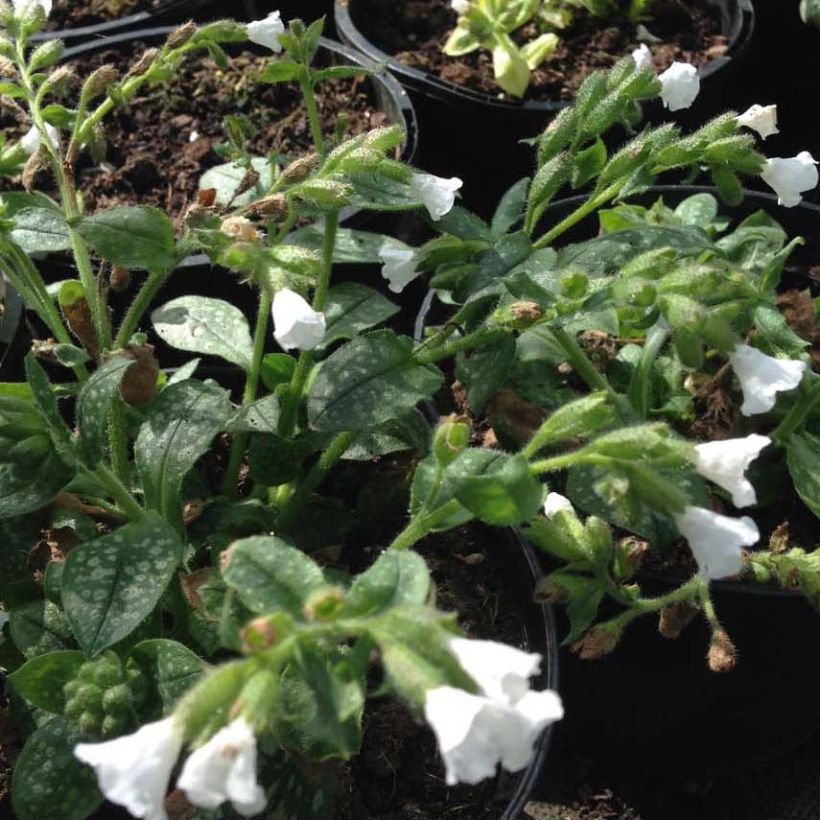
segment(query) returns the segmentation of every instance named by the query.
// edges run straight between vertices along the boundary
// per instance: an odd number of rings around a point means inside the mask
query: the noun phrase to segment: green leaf
[[[417,408],[401,418],[388,420],[380,429],[359,435],[342,457],[347,460],[368,460],[391,453],[409,450],[414,450],[425,455],[429,449],[431,437],[431,429],[429,423]]]
[[[0,520],[0,578],[0,598],[7,609],[40,595],[39,591],[28,564],[29,553],[39,540],[40,526],[35,517],[30,516],[8,517],[2,516]]]
[[[409,185],[371,173],[352,175],[349,180],[353,185],[354,191],[350,201],[351,206],[369,210],[392,211],[414,210],[423,204],[411,193]]]
[[[787,454],[787,465],[796,490],[801,499],[816,517],[820,518],[820,436],[805,432],[791,435],[786,442]]]
[[[799,10],[801,19],[805,24],[820,28],[820,0],[800,0]]]
[[[163,714],[169,714],[179,700],[201,677],[205,669],[205,664],[198,656],[184,645],[172,640],[158,638],[143,641],[137,644],[131,651],[129,658],[138,664],[145,678],[157,692],[163,708]]]
[[[61,610],[49,601],[36,600],[11,609],[9,628],[11,638],[18,649],[26,658],[31,658],[51,652],[72,647],[72,635],[68,620]]]
[[[115,356],[102,364],[83,386],[77,399],[76,412],[79,431],[79,438],[85,462],[93,468],[104,456],[107,438],[108,424],[112,405],[116,398],[119,386],[126,372],[137,360],[123,356]]]
[[[35,511],[50,503],[70,481],[74,474],[54,451],[52,442],[43,434],[26,439],[20,447],[15,448],[16,460],[9,459],[10,454],[0,455],[0,504],[0,517],[13,516]],[[0,446],[6,446],[7,440],[0,438]]]
[[[171,270],[177,262],[173,224],[167,216],[156,208],[145,206],[118,206],[78,220],[75,228],[82,238],[104,259],[116,265],[131,269],[144,269],[154,272],[165,272]]]
[[[596,579],[576,577],[572,596],[569,601],[566,608],[570,628],[561,645],[567,645],[576,641],[583,635],[596,618],[597,612],[604,595],[604,591]]]
[[[14,217],[15,226],[11,232],[11,237],[26,253],[49,253],[69,250],[71,246],[68,225],[60,212],[50,207],[31,207],[19,211]]]
[[[272,394],[254,402],[240,406],[226,425],[226,431],[234,433],[277,433],[280,416],[280,406],[279,395]]]
[[[260,374],[261,380],[267,389],[272,392],[281,384],[289,383],[292,379],[296,364],[296,358],[286,353],[270,353],[263,356]]]
[[[245,605],[256,613],[267,613],[278,610],[285,610],[295,617],[301,618],[303,605],[311,592],[325,584],[324,575],[318,565],[300,550],[273,536],[256,536],[236,541],[231,547],[227,564],[222,570],[222,575],[227,584],[235,589]]]
[[[430,575],[424,559],[413,551],[385,551],[369,569],[355,578],[348,592],[343,616],[370,616],[397,606],[408,604],[420,605],[426,602],[430,588]]]
[[[251,162],[252,167],[260,177],[255,184],[241,194],[236,195],[247,174],[246,168],[240,163],[235,161],[214,167],[205,172],[199,180],[199,189],[216,189],[216,205],[226,205],[231,204],[235,207],[243,207],[265,195],[270,189],[273,181],[272,164],[267,158],[259,157],[252,157]]]
[[[241,367],[246,371],[250,369],[253,349],[253,345],[247,320],[239,309],[225,301],[208,297],[191,295],[177,298],[152,312],[151,317],[156,332],[168,344],[180,350],[218,356]]]
[[[399,312],[399,307],[378,292],[364,285],[352,281],[333,286],[328,290],[325,308],[326,326],[326,334],[320,348],[324,349],[337,340],[353,338],[365,330],[379,324]]]
[[[533,249],[528,233],[521,231],[500,238],[483,256],[478,266],[473,273],[460,281],[454,295],[459,302],[467,301],[488,286],[501,287],[501,280],[511,271],[531,257]]]
[[[523,218],[526,206],[530,180],[529,178],[524,178],[512,185],[501,198],[492,219],[491,230],[494,235],[500,236],[506,233]]]
[[[599,174],[605,166],[607,158],[607,151],[603,141],[598,137],[589,147],[577,153],[573,158],[572,183],[573,188],[579,188]]]
[[[82,649],[90,656],[96,656],[131,633],[151,614],[171,579],[181,557],[182,547],[174,530],[155,513],[147,513],[140,520],[127,524],[111,533],[75,548],[68,554],[62,580],[62,601],[76,637]]]
[[[307,400],[308,419],[312,428],[324,432],[359,431],[373,430],[389,420],[406,414],[419,402],[431,395],[443,381],[440,372],[433,366],[418,365],[413,358],[411,341],[383,329],[357,338],[341,347],[321,364],[308,389]]]
[[[496,343],[481,348],[468,356],[463,354],[457,356],[457,377],[466,388],[468,401],[471,411],[477,415],[483,412],[486,404],[492,396],[506,384],[515,363],[516,355],[516,342],[512,335],[502,336]]]
[[[285,58],[282,58],[268,63],[258,76],[258,81],[272,84],[277,83],[288,82],[298,79],[303,72],[303,68],[297,63]]]
[[[718,202],[712,194],[706,193],[701,193],[685,198],[675,209],[675,213],[684,224],[698,226],[706,230],[713,224],[718,214]]]
[[[49,381],[45,371],[36,359],[33,353],[28,353],[25,359],[25,371],[35,404],[45,424],[51,439],[58,454],[70,465],[74,460],[74,450],[71,438],[71,433],[59,410],[56,394]]]
[[[587,438],[612,423],[615,417],[614,410],[608,403],[607,393],[597,392],[567,403],[556,410],[542,425],[533,438],[532,446],[539,448],[573,438]]]
[[[431,497],[436,490],[439,473],[439,465],[434,454],[430,454],[418,464],[413,478],[409,508],[411,515],[415,516],[426,503],[432,509],[438,509],[449,501],[454,499],[452,485],[446,482],[437,490],[435,498]],[[433,528],[434,532],[445,531],[468,522],[473,518],[473,514],[467,510],[462,508]]]
[[[141,427],[134,446],[136,466],[142,482],[147,506],[158,511],[170,521],[179,517],[181,510],[180,492],[183,480],[199,458],[209,449],[212,440],[223,429],[232,410],[227,391],[212,383],[204,383],[191,379],[167,387],[149,408],[146,420]]]
[[[347,263],[376,264],[381,262],[380,250],[386,237],[382,234],[345,228],[338,228],[333,253],[333,261],[340,264]],[[322,251],[325,233],[324,227],[320,224],[313,224],[297,230],[290,234],[288,241],[296,245],[318,251]]]
[[[98,789],[94,770],[78,761],[73,752],[74,747],[82,738],[71,731],[62,718],[54,718],[34,732],[28,740],[16,764],[12,784],[12,800],[15,813],[19,820],[84,820],[104,801]]]
[[[82,652],[74,650],[63,650],[40,655],[32,658],[7,678],[19,695],[35,707],[50,712],[61,714],[66,704],[62,686],[75,678],[80,667],[86,660]]]

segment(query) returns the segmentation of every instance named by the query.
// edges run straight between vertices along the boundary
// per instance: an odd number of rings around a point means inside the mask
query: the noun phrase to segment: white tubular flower
[[[279,36],[285,32],[285,26],[282,20],[280,11],[276,10],[269,13],[266,18],[248,23],[246,27],[248,39],[252,42],[263,46],[276,53],[281,52],[282,48]]]
[[[25,152],[30,156],[34,154],[39,150],[41,143],[41,134],[38,128],[33,125],[25,135],[20,140],[20,144]],[[49,141],[54,148],[59,144],[59,131],[52,125],[45,123],[45,130]]]
[[[466,15],[470,8],[470,4],[469,0],[451,0],[451,7],[460,15]]]
[[[303,350],[311,350],[323,341],[326,333],[326,319],[323,313],[314,311],[304,297],[285,287],[275,293],[272,304],[272,316],[274,324],[274,338],[284,350],[298,349]]]
[[[740,126],[748,128],[757,132],[763,140],[769,136],[780,132],[777,127],[777,105],[762,106],[758,104],[755,104],[750,107],[742,114],[737,117],[737,121]]]
[[[696,445],[694,463],[696,469],[702,476],[716,484],[731,494],[733,503],[738,508],[749,506],[756,503],[756,494],[753,486],[745,476],[745,472],[761,451],[771,443],[770,437],[755,434],[745,437],[704,443]]]
[[[419,275],[417,271],[418,257],[415,249],[395,239],[386,238],[378,252],[383,264],[381,272],[384,279],[388,281],[389,290],[395,293],[401,293],[405,287]]]
[[[46,18],[50,15],[52,8],[52,0],[12,0],[12,4],[15,12],[18,17],[22,16],[28,8],[38,5],[42,7],[44,13]]]
[[[736,575],[743,569],[742,547],[754,545],[759,539],[759,531],[754,521],[747,516],[736,518],[725,516],[704,508],[689,506],[681,513],[673,517],[681,534],[687,541],[703,577],[710,580]]]
[[[645,43],[641,43],[639,47],[632,52],[632,57],[636,65],[639,70],[645,69],[654,70],[654,65],[651,51]]]
[[[742,414],[748,416],[767,412],[774,407],[777,393],[792,390],[800,384],[806,368],[805,362],[787,359],[778,359],[767,355],[747,344],[739,344],[729,356],[730,363],[740,383],[744,399],[741,409]]]
[[[265,791],[258,785],[256,777],[257,761],[256,739],[252,730],[244,718],[240,717],[214,735],[207,743],[193,751],[186,761],[176,786],[183,790],[191,803],[202,808],[214,809],[229,800],[237,812],[243,816],[251,816],[259,813],[266,807]]]
[[[559,493],[549,492],[544,503],[543,508],[544,513],[548,518],[561,511],[574,512],[573,506],[569,499]]]
[[[662,85],[661,96],[664,105],[671,112],[689,108],[696,98],[700,90],[700,78],[695,67],[690,64],[676,61],[665,71],[661,73],[658,77]]]
[[[816,167],[817,163],[808,151],[803,151],[791,158],[773,158],[767,159],[760,175],[762,180],[774,190],[778,197],[778,204],[787,207],[794,207],[802,201],[801,193],[815,188],[818,183],[818,171]]]
[[[532,758],[534,744],[544,727],[562,717],[563,711],[559,696],[550,690],[537,692],[529,690],[529,677],[537,672],[541,661],[540,655],[527,653],[497,642],[453,638],[450,647],[464,670],[474,679],[480,690],[478,695],[454,687],[444,686],[426,691],[425,717],[435,733],[445,765],[448,786],[460,782],[474,784],[493,775],[499,762],[507,771],[518,771],[526,766]]]
[[[133,816],[147,820],[167,820],[164,803],[170,777],[183,743],[183,728],[173,716],[147,724],[134,733],[101,743],[80,743],[73,748],[75,757],[95,769],[100,790],[111,802],[125,807]]]
[[[453,208],[455,201],[455,194],[463,185],[462,179],[454,178],[447,179],[424,173],[413,173],[410,182],[411,193],[422,201],[434,221],[438,221]]]

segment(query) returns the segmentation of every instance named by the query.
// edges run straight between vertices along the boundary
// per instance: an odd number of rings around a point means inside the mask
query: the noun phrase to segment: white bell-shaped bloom
[[[421,200],[434,221],[438,221],[453,208],[457,191],[462,187],[463,183],[459,178],[452,178],[448,179],[429,174],[416,172],[412,174],[410,181],[410,188],[412,195]]]
[[[79,743],[74,748],[75,757],[95,769],[100,790],[109,801],[125,807],[132,816],[146,820],[167,820],[164,802],[170,777],[183,743],[183,727],[172,717],[146,724],[134,733],[100,743]]]
[[[451,7],[460,15],[466,15],[470,8],[470,4],[469,0],[451,0]]]
[[[731,494],[733,503],[738,508],[749,506],[756,503],[756,494],[753,486],[745,475],[746,470],[764,448],[772,442],[769,437],[757,434],[752,434],[743,438],[739,438],[708,442],[696,445],[694,463],[697,471],[704,477],[713,482]]]
[[[397,240],[386,237],[378,252],[383,264],[381,274],[388,282],[389,290],[395,293],[401,293],[405,287],[419,275],[417,270],[418,260],[418,255],[415,249]]]
[[[324,314],[313,310],[310,305],[302,296],[287,288],[276,291],[272,304],[272,312],[275,339],[284,350],[298,349],[303,350],[311,350],[323,341],[326,333],[326,320]]]
[[[755,522],[748,516],[738,518],[728,517],[700,507],[688,506],[683,512],[673,517],[681,534],[687,541],[703,577],[710,580],[736,575],[743,569],[742,547],[756,544],[760,536]]]
[[[641,43],[639,47],[632,52],[633,59],[638,69],[645,69],[654,70],[654,65],[651,51],[645,43]]]
[[[760,175],[762,180],[774,190],[778,197],[778,203],[785,207],[793,207],[799,204],[802,199],[801,193],[815,188],[818,183],[818,171],[816,167],[817,163],[808,151],[802,151],[794,157],[788,158],[771,158],[766,160]]]
[[[757,132],[763,140],[769,136],[780,132],[777,127],[777,105],[762,106],[758,104],[754,104],[737,117],[737,121],[740,126],[748,128]]]
[[[286,30],[279,10],[274,10],[268,14],[266,18],[248,23],[246,27],[248,39],[252,42],[263,46],[276,53],[281,52],[282,48],[280,37]]]
[[[767,355],[749,345],[739,344],[729,356],[730,363],[740,383],[744,399],[741,409],[742,413],[747,416],[768,412],[775,405],[777,393],[792,390],[800,384],[807,365],[800,360],[778,359]]]
[[[573,506],[569,499],[559,493],[549,492],[544,503],[543,508],[544,513],[548,518],[561,511],[574,512]]]
[[[22,16],[28,8],[39,5],[43,10],[46,17],[50,15],[52,8],[52,0],[12,0],[12,5],[17,16]]]
[[[689,108],[697,97],[700,90],[700,79],[696,67],[690,64],[676,61],[665,71],[658,76],[662,86],[661,97],[664,105],[671,112]]]
[[[237,812],[243,816],[251,816],[259,813],[265,808],[266,800],[264,791],[256,780],[257,750],[255,735],[246,720],[240,717],[216,733],[207,743],[193,751],[187,759],[176,786],[184,791],[190,803],[205,809],[214,809],[229,800]]]
[[[37,127],[33,125],[20,140],[20,144],[25,152],[30,156],[34,154],[39,150],[41,143],[41,133]],[[57,147],[59,140],[59,130],[46,122],[45,127],[47,137],[52,147]]]
[[[445,686],[427,690],[425,702],[425,717],[435,733],[446,768],[446,781],[450,786],[460,782],[473,784],[493,775],[499,762],[507,771],[518,771],[526,766],[532,758],[535,742],[545,726],[561,718],[563,711],[559,696],[551,691],[530,691],[529,679],[540,667],[541,657],[497,642],[455,638],[450,641],[450,648],[464,670],[477,684],[479,691],[477,695],[455,687]]]

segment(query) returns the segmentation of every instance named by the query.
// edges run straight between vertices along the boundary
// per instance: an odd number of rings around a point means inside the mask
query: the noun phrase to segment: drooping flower
[[[470,8],[470,4],[469,0],[451,0],[451,7],[460,15],[466,15]]]
[[[807,365],[800,360],[778,359],[767,355],[747,344],[738,344],[729,356],[730,363],[740,383],[744,399],[741,409],[742,413],[747,416],[768,412],[775,405],[777,393],[792,390],[800,384]]]
[[[703,577],[710,580],[739,574],[743,566],[742,555],[742,547],[754,545],[760,537],[756,523],[748,516],[737,518],[725,516],[701,507],[687,506],[682,513],[677,514],[674,519],[680,533],[687,541]]]
[[[276,53],[281,52],[282,48],[280,37],[286,30],[279,10],[274,10],[268,14],[266,18],[248,23],[246,27],[248,39],[253,42],[265,47]]]
[[[633,59],[638,69],[645,69],[654,70],[654,65],[651,51],[645,43],[641,43],[639,47],[632,52]]]
[[[188,799],[193,805],[208,809],[216,808],[226,801],[230,801],[237,812],[243,816],[252,816],[262,811],[266,804],[265,793],[256,780],[257,756],[256,738],[251,728],[244,718],[240,717],[216,733],[207,743],[193,751],[184,765],[176,786],[185,792]]]
[[[548,518],[560,511],[574,512],[573,506],[569,499],[559,493],[549,492],[544,503],[543,508],[544,513]]]
[[[697,471],[704,477],[721,487],[732,495],[733,504],[739,508],[756,504],[756,495],[753,485],[745,476],[745,472],[763,449],[771,443],[771,438],[757,434],[752,434],[745,437],[704,443],[696,445],[694,463]]]
[[[769,136],[780,132],[777,127],[777,105],[762,106],[758,104],[754,104],[737,117],[737,121],[740,126],[748,128],[757,132],[763,140]]]
[[[164,803],[170,776],[183,744],[183,727],[172,717],[146,724],[134,733],[100,743],[79,743],[74,748],[75,757],[95,769],[100,790],[111,802],[125,807],[133,816],[147,820],[167,820]]]
[[[34,154],[39,150],[41,143],[41,133],[35,124],[33,125],[20,140],[20,144],[25,152],[30,156]],[[53,148],[59,144],[59,131],[53,126],[45,122],[45,130],[49,141]]]
[[[801,194],[816,187],[818,183],[818,171],[816,167],[817,163],[808,151],[802,151],[794,157],[788,158],[771,158],[766,160],[760,175],[762,180],[774,190],[778,197],[778,203],[785,207],[793,207],[799,204],[802,199]]]
[[[700,90],[700,79],[696,67],[690,64],[676,61],[657,77],[662,84],[661,97],[665,107],[671,112],[689,108],[697,97]]]
[[[302,296],[287,288],[276,291],[272,304],[272,312],[275,339],[284,350],[298,349],[303,350],[311,350],[323,341],[326,331],[326,320],[324,314],[313,310],[310,305]]]
[[[493,775],[499,762],[507,771],[518,771],[526,766],[532,758],[535,741],[545,727],[564,716],[559,696],[553,691],[530,691],[528,678],[538,671],[542,657],[494,642],[453,638],[450,647],[464,670],[473,678],[480,691],[477,695],[448,685],[427,690],[425,702],[425,717],[435,733],[446,768],[446,781],[450,786],[460,782],[473,784]]]
[[[389,290],[395,293],[401,293],[405,287],[419,275],[417,270],[418,256],[415,249],[397,240],[386,237],[378,252],[383,264],[381,274],[388,282]]]
[[[434,221],[438,221],[453,208],[455,201],[455,194],[463,185],[462,179],[454,178],[446,179],[429,174],[416,172],[412,174],[410,181],[410,190],[413,195],[422,201]]]
[[[44,13],[46,18],[50,15],[52,8],[52,0],[12,0],[12,4],[15,12],[18,17],[23,15],[28,8],[38,5],[42,7]]]

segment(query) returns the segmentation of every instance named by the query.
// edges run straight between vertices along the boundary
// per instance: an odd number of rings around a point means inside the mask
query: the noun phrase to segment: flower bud
[[[281,631],[278,627],[276,615],[257,617],[242,629],[239,634],[243,651],[248,654],[267,649],[275,645],[282,638]]]
[[[343,589],[336,587],[326,587],[317,591],[310,596],[303,607],[303,614],[307,620],[324,622],[334,620],[342,610],[345,600],[345,594]]]
[[[252,204],[251,209],[254,214],[262,215],[278,219],[284,217],[287,213],[288,209],[287,198],[282,194],[275,194],[263,198]]]
[[[36,177],[39,172],[47,166],[47,150],[41,146],[35,152],[30,155],[24,166],[21,176],[21,181],[25,190],[30,193],[35,187]]]
[[[628,537],[622,539],[617,545],[615,549],[614,572],[615,578],[620,581],[625,581],[631,579],[640,567],[644,557],[651,550],[647,541],[634,537]]]
[[[665,606],[660,612],[658,628],[659,632],[663,637],[673,640],[678,639],[684,630],[699,611],[695,605],[687,601],[682,601]]]
[[[130,68],[126,76],[131,77],[141,76],[147,72],[157,57],[161,52],[158,48],[148,48],[141,56]]]
[[[557,576],[547,576],[542,578],[537,582],[533,597],[534,601],[541,604],[552,605],[565,603],[569,598],[569,592],[567,588],[559,583]]]
[[[440,422],[434,434],[433,445],[433,452],[440,467],[446,467],[468,446],[470,435],[470,426],[464,417],[452,414]]]
[[[713,632],[707,656],[708,665],[711,671],[716,672],[728,672],[732,670],[736,663],[736,648],[726,632],[722,629],[718,629]]]
[[[157,382],[159,374],[159,366],[154,354],[155,348],[151,345],[130,345],[121,352],[127,357],[133,359],[136,363],[128,368],[120,384],[119,391],[123,401],[132,406],[137,407],[147,404],[155,397],[157,390]]]
[[[110,64],[104,64],[98,68],[88,77],[83,86],[82,95],[86,101],[90,101],[101,94],[105,93],[110,85],[117,81],[119,76],[119,72],[117,68]]]
[[[71,331],[92,357],[96,357],[98,348],[90,307],[81,284],[76,281],[64,282],[58,293],[58,303],[65,319]]]
[[[197,26],[193,21],[189,20],[178,27],[168,35],[165,46],[170,49],[177,48],[187,42],[197,32]]]
[[[313,170],[318,167],[320,156],[315,152],[299,158],[288,165],[282,172],[283,181],[289,184],[297,183],[302,181],[308,177]]]
[[[131,271],[126,268],[118,266],[113,266],[109,278],[109,285],[112,290],[116,292],[124,292],[130,286],[131,278]]]
[[[612,652],[619,642],[623,628],[611,621],[604,624],[599,624],[593,627],[584,635],[582,639],[572,644],[571,649],[583,660],[596,660]]]
[[[64,43],[58,39],[48,40],[37,47],[32,53],[29,62],[29,70],[33,72],[48,68],[55,64],[61,57],[65,49]]]
[[[505,327],[517,330],[525,330],[541,319],[545,313],[538,303],[531,301],[521,301],[498,308],[491,317],[491,325]]]
[[[54,70],[46,79],[40,89],[40,93],[44,94],[51,93],[62,93],[67,90],[70,85],[75,79],[76,76],[72,67],[68,65],[61,65]]]

